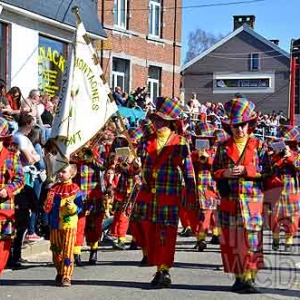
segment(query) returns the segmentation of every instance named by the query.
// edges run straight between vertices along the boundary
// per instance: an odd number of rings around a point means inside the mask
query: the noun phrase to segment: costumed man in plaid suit
[[[270,174],[270,161],[267,151],[268,149],[266,144],[251,136],[257,121],[257,116],[254,110],[255,106],[252,102],[243,97],[239,97],[231,100],[225,103],[224,108],[228,118],[222,121],[222,127],[232,136],[226,141],[219,144],[213,163],[212,170],[214,178],[217,182],[217,186],[221,199],[219,207],[218,221],[220,222],[221,232],[220,245],[223,264],[225,273],[235,273],[236,280],[230,290],[241,293],[255,293],[259,291],[254,282],[258,269],[263,268],[262,237],[262,222],[263,192],[263,185],[261,177],[265,174]]]
[[[0,276],[7,263],[9,257],[12,238],[14,234],[15,213],[14,208],[14,195],[22,189],[24,185],[24,175],[22,169],[22,165],[17,154],[8,150],[3,145],[4,142],[10,142],[6,140],[13,138],[9,133],[9,124],[4,118],[0,118],[0,193]]]
[[[276,251],[279,250],[280,244],[280,237],[279,239],[281,225],[283,225],[286,236],[285,237],[285,251],[292,251],[293,239],[297,232],[299,219],[300,205],[300,180],[299,176],[300,168],[300,157],[297,152],[297,144],[300,138],[300,134],[297,128],[290,125],[282,126],[277,129],[277,137],[285,144],[285,148],[274,149],[275,152],[272,156],[273,170],[276,175],[283,183],[283,189],[279,199],[273,199],[273,203],[271,205],[271,222],[270,227],[272,231],[273,237],[272,249]]]
[[[77,229],[77,236],[75,244],[74,253],[75,262],[77,266],[82,266],[81,255],[81,249],[83,245],[85,236],[87,245],[90,246],[89,264],[95,265],[97,261],[98,243],[101,237],[102,231],[102,222],[105,212],[105,208],[102,201],[105,190],[104,173],[106,166],[106,158],[107,156],[104,147],[100,147],[96,142],[94,146],[90,144],[91,148],[85,147],[79,151],[78,155],[79,157],[76,162],[78,170],[77,174],[74,180],[79,186],[82,192],[84,203],[84,208],[79,217]]]
[[[53,185],[48,192],[44,205],[44,209],[46,213],[49,213],[50,237],[51,248],[54,265],[57,271],[55,281],[57,285],[65,287],[71,286],[71,279],[74,269],[74,257],[73,255],[76,236],[78,217],[83,205],[81,192],[77,184],[73,183],[72,179],[76,173],[77,169],[76,164],[71,164],[66,167],[57,174],[59,182]]]
[[[219,199],[216,187],[216,184],[212,177],[211,168],[216,150],[214,143],[216,138],[214,135],[214,126],[206,122],[201,122],[195,125],[195,143],[196,149],[192,153],[192,158],[196,175],[200,209],[199,218],[196,219],[193,225],[193,230],[197,237],[197,243],[194,248],[201,252],[207,248],[206,237],[212,222],[213,228],[212,244],[219,244],[219,229],[217,226],[215,216],[213,213],[216,210]]]
[[[185,138],[175,133],[174,123],[178,120],[182,111],[178,99],[174,99],[158,97],[156,107],[156,112],[148,115],[155,127],[155,133],[149,136],[144,141],[142,138],[138,154],[142,160],[142,167],[144,178],[146,182],[141,188],[134,206],[132,216],[133,222],[137,222],[140,227],[143,231],[143,237],[137,237],[137,242],[143,238],[143,246],[149,265],[153,265],[157,266],[157,271],[151,283],[152,286],[158,288],[170,287],[171,283],[171,278],[169,272],[169,268],[173,265],[179,217],[179,209],[182,199],[182,195],[183,183],[187,192],[185,199],[185,206],[191,209],[198,209],[198,204],[196,198],[196,187],[195,176],[189,146]]]

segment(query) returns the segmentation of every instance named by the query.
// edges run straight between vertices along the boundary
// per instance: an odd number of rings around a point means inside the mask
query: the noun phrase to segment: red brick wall
[[[148,34],[148,0],[138,0],[130,1],[130,8],[129,13],[130,17],[128,21],[128,31],[144,35],[144,37],[124,34],[112,34],[112,30],[107,29],[108,26],[113,27],[113,0],[98,0],[98,15],[106,30],[108,37],[112,42],[113,47],[112,51],[116,56],[125,54],[130,57],[140,58],[144,65],[149,67],[149,61],[155,62],[163,64],[168,64],[170,70],[162,70],[162,83],[161,94],[167,96],[172,96],[173,75],[172,71],[173,67],[173,52],[175,1],[173,0],[163,0],[162,33],[161,38],[168,41],[169,43],[158,43],[150,41],[145,38]],[[133,89],[139,86],[145,86],[148,74],[148,68],[131,62],[131,88]],[[181,9],[177,9],[176,42],[181,43],[181,21],[182,23]],[[180,74],[175,73],[175,84],[174,95],[179,97],[180,78]],[[179,69],[180,63],[181,47],[178,45],[175,49],[175,64]],[[103,59],[103,68],[105,69],[107,65],[107,59]],[[181,7],[183,1],[177,0],[177,7]],[[108,67],[108,71],[105,76],[109,78],[109,72],[112,67]],[[101,13],[104,6],[104,14]]]

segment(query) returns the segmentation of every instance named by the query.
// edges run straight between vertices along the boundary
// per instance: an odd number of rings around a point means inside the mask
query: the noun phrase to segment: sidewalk
[[[50,254],[50,241],[48,240],[40,240],[42,241],[38,241],[29,243],[24,243],[24,245],[22,249],[22,257],[23,259],[27,259],[33,256],[35,256],[40,254],[49,252]],[[132,237],[131,235],[127,235],[126,238],[126,242],[128,245],[131,241]],[[105,245],[106,246],[111,245],[108,243],[103,243],[102,241],[99,245],[100,247]],[[87,247],[89,246],[84,245],[83,247],[83,251],[90,249]]]

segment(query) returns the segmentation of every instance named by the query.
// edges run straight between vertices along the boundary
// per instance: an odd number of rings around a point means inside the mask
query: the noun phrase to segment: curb
[[[26,259],[27,258],[36,255],[38,255],[44,252],[50,252],[50,241],[48,240],[41,240],[43,241],[39,241],[31,243],[26,243],[25,242],[24,247],[22,250],[22,258]]]

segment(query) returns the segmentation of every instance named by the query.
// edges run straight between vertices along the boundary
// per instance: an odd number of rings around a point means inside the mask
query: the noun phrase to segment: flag
[[[108,96],[110,90],[100,77],[103,73],[92,45],[87,35],[86,31],[82,22],[77,25],[74,47],[66,68],[62,78],[62,83],[59,96],[59,102],[54,121],[51,134],[51,140],[57,150],[56,162],[53,171],[54,173],[66,166],[70,158],[70,155],[82,147],[98,133],[108,120],[117,110],[117,106],[115,102],[110,100]]]

